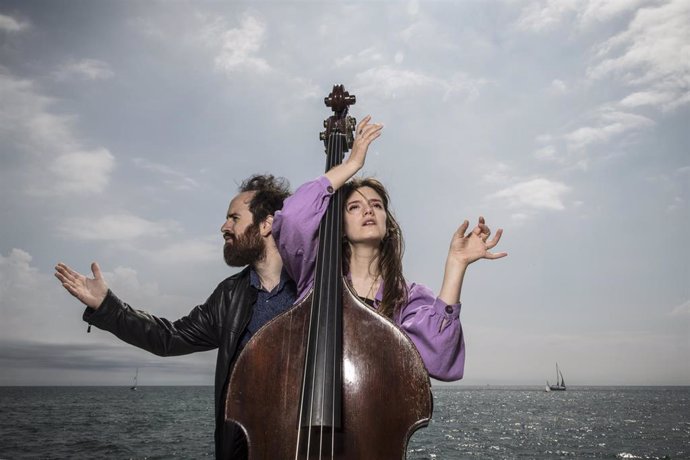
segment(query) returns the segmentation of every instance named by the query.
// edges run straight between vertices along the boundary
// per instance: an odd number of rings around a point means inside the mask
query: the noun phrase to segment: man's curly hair
[[[239,193],[248,192],[256,192],[250,201],[249,208],[253,216],[253,225],[257,225],[278,210],[282,209],[284,200],[291,195],[288,180],[282,177],[278,177],[268,174],[257,174],[251,176],[242,182],[239,188]]]

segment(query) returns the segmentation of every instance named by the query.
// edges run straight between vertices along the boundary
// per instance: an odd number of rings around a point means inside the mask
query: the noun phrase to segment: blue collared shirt
[[[242,337],[240,343],[240,347],[243,348],[253,335],[265,324],[279,314],[285,311],[293,305],[296,299],[296,286],[294,282],[287,274],[284,269],[281,273],[280,283],[270,292],[266,291],[261,285],[258,275],[254,269],[250,266],[250,285],[256,288],[258,291],[256,303],[254,304],[252,316]]]

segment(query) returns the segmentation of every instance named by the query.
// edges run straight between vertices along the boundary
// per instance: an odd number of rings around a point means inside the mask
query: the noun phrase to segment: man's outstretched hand
[[[59,262],[55,268],[55,275],[67,291],[87,306],[93,309],[98,309],[105,298],[108,291],[108,287],[102,275],[99,265],[95,261],[90,267],[94,278],[89,278],[73,270],[68,266]]]

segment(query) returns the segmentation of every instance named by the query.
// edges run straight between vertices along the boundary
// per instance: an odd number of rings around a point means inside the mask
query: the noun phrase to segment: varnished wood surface
[[[311,294],[302,302],[265,325],[249,342],[234,366],[226,399],[226,420],[233,420],[242,426],[248,436],[250,460],[311,459],[404,459],[408,440],[415,430],[429,423],[432,406],[429,377],[417,350],[407,336],[394,324],[360,301],[345,287],[343,297],[343,380],[342,385],[343,427],[336,434],[335,452],[332,456],[331,431],[325,430],[320,457],[313,447],[321,445],[320,432],[312,434],[310,454],[303,453],[296,458],[300,398],[304,367],[304,353],[310,310]],[[301,445],[305,447],[307,430],[303,429]]]

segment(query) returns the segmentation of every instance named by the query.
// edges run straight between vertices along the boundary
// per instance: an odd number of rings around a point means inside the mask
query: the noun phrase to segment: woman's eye
[[[376,209],[382,210],[383,209],[383,205],[380,203],[374,203],[372,206]]]
[[[357,204],[352,204],[348,207],[348,211],[350,211],[350,212],[358,210],[361,207]]]

